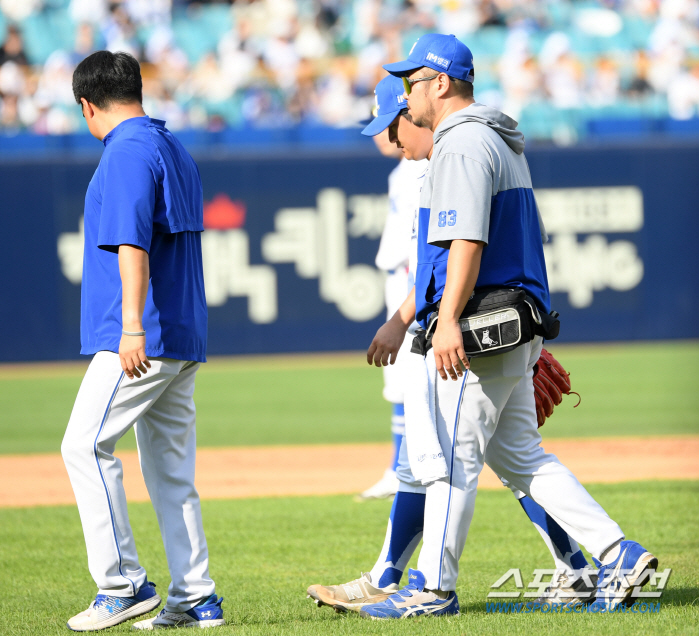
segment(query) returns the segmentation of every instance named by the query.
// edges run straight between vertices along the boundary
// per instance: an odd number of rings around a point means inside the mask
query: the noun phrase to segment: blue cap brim
[[[395,76],[401,77],[409,74],[417,69],[422,68],[423,64],[417,64],[408,60],[405,60],[400,62],[384,65],[383,69]]]
[[[379,115],[370,122],[361,132],[362,135],[369,136],[376,136],[382,132],[394,121],[400,110],[391,113]]]

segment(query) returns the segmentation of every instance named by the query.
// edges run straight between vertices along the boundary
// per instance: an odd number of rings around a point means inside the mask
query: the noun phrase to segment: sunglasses
[[[411,79],[404,76],[401,78],[402,80],[406,95],[410,95],[412,91],[412,85],[417,82],[428,81],[435,79],[441,73],[437,73],[433,76]]]

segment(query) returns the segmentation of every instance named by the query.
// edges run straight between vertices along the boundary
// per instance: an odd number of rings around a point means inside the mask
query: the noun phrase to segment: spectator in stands
[[[75,105],[72,89],[72,75],[74,67],[69,54],[59,50],[53,52],[47,60],[39,77],[37,90],[34,99],[40,113],[34,125],[35,130],[51,134],[66,134],[77,131],[81,117]]]
[[[504,94],[504,98],[501,105],[503,111],[515,119],[519,119],[521,111],[529,104],[541,98],[543,91],[543,81],[540,68],[535,57],[531,54],[528,34],[522,30],[516,30],[511,33],[507,40],[498,68],[500,81]],[[488,102],[488,106],[496,105]]]
[[[596,59],[589,81],[586,93],[589,105],[601,107],[613,105],[619,100],[620,94],[620,86],[621,82],[618,70],[616,65],[612,60],[603,56]]]
[[[277,23],[276,32],[268,39],[263,54],[266,65],[273,71],[275,78],[275,83],[285,91],[289,91],[293,89],[296,71],[299,61],[299,57],[295,49],[294,40],[293,22]]]
[[[235,89],[247,85],[257,64],[259,56],[252,33],[250,21],[241,16],[237,21],[233,29],[224,35],[220,40],[217,48],[222,70],[227,75],[228,80]]]
[[[51,106],[64,106],[72,112],[77,112],[72,90],[72,75],[74,67],[69,54],[60,50],[52,52],[46,62],[39,77],[39,83],[36,95],[36,99]],[[76,118],[81,114],[77,113]]]
[[[321,27],[320,14],[318,14],[312,19],[304,19],[300,21],[295,41],[296,54],[301,58],[312,59],[319,59],[328,56],[331,52],[332,40],[328,31],[324,32]]]
[[[28,66],[29,62],[25,53],[21,32],[14,24],[8,27],[4,43],[0,48],[0,67],[7,62],[12,62],[20,66]]]
[[[362,119],[363,115],[354,110],[355,101],[353,91],[354,61],[351,57],[335,57],[328,72],[322,75],[318,83],[318,110],[321,120],[331,125],[349,125]]]
[[[315,90],[316,72],[314,64],[309,59],[301,58],[298,65],[296,75],[295,89],[288,101],[287,106],[290,116],[295,123],[305,123],[318,124],[318,103],[317,94]]]
[[[696,112],[693,99],[696,74],[687,68],[688,52],[699,49],[699,0],[591,0],[629,21],[629,34],[643,33],[646,24],[650,34],[639,50],[626,49],[626,39],[608,39],[613,51],[600,56],[578,48],[575,0],[470,0],[458,3],[427,0],[226,0],[0,0],[1,22],[9,23],[0,52],[0,100],[7,99],[0,117],[0,128],[28,128],[42,134],[72,130],[83,122],[66,104],[56,84],[69,68],[96,48],[131,51],[143,64],[146,100],[155,115],[170,118],[169,127],[219,128],[226,125],[278,126],[298,123],[343,126],[366,116],[373,101],[372,87],[382,78],[381,62],[403,58],[417,36],[426,31],[460,32],[467,43],[473,42],[483,79],[479,94],[512,116],[526,119],[529,105],[536,104],[562,109],[601,108],[619,102],[621,77],[629,98],[641,101],[656,93],[669,98],[673,115],[684,117]],[[75,25],[74,45],[61,28],[55,33],[41,33],[69,20]],[[69,58],[64,65],[65,52],[47,57],[46,41],[62,42]],[[30,67],[24,46],[42,62]],[[12,26],[28,18],[31,30]],[[230,21],[228,30],[216,29],[223,19]],[[662,98],[653,102],[663,108]]]
[[[480,17],[479,22],[481,27],[492,26],[504,27],[506,24],[504,17],[498,6],[498,3],[490,0],[482,0],[479,4]]]
[[[189,78],[188,85],[188,92],[193,96],[202,100],[215,104],[232,98],[234,88],[226,75],[222,70],[215,55],[211,53],[204,56],[194,68]]]
[[[21,128],[21,122],[19,117],[18,102],[18,95],[5,95],[0,104],[0,124],[7,132],[15,132]]]
[[[34,126],[40,114],[36,98],[36,93],[38,86],[38,77],[34,73],[30,73],[25,76],[25,80],[22,92],[18,97],[18,113],[21,125],[24,128],[34,130]]]
[[[39,10],[41,9],[44,0],[0,0],[0,10],[11,22],[20,22]]]
[[[16,62],[8,61],[0,67],[0,94],[5,96],[10,95],[18,96],[22,94],[25,88],[25,75],[22,69]]]
[[[505,64],[500,64],[500,80],[503,93],[502,110],[515,119],[518,119],[523,108],[539,98],[542,92],[542,79],[539,67],[534,57],[528,55],[509,66]]]
[[[181,130],[188,127],[189,121],[184,110],[169,91],[159,77],[157,67],[150,67],[145,65],[141,66],[144,98],[143,103],[144,109],[151,117],[166,121],[168,130]]]
[[[544,85],[551,102],[557,108],[566,109],[578,107],[582,101],[582,66],[571,50],[569,38],[564,33],[553,33],[545,42],[540,55],[540,61],[544,76]]]
[[[634,73],[627,90],[629,97],[633,99],[641,99],[653,93],[653,88],[648,80],[648,76],[650,65],[650,61],[646,52],[642,49],[636,51],[634,57]]]
[[[142,73],[145,81],[146,77],[156,80],[149,83],[148,87],[144,86],[144,98],[153,97],[153,99],[160,100],[164,94],[175,96],[185,86],[190,73],[189,62],[184,52],[176,46],[172,29],[167,25],[154,28],[147,41],[145,48],[145,62],[142,66]],[[175,130],[182,128],[184,124],[178,128],[168,119],[168,128]],[[150,93],[150,87],[153,87],[154,93]]]
[[[148,27],[164,26],[169,25],[171,20],[172,0],[120,0],[131,21],[136,24]]]
[[[79,23],[76,29],[76,34],[74,48],[71,57],[71,64],[75,66],[86,57],[98,49],[95,45],[95,34],[93,25],[87,22]]]
[[[122,51],[127,52],[139,59],[142,59],[136,28],[124,6],[119,3],[114,3],[110,5],[109,15],[103,25],[102,34],[106,44],[106,48],[111,51]]]
[[[436,30],[435,14],[430,10],[431,8],[427,3],[416,0],[406,0],[405,5],[399,19],[401,29],[405,32],[409,32],[413,30],[427,32]]]
[[[71,0],[69,7],[69,14],[72,20],[76,23],[89,23],[95,26],[102,25],[108,14],[107,7],[107,0]]]
[[[699,116],[699,62],[693,64],[689,70],[683,72],[677,76],[669,86],[668,95],[668,101],[670,113],[673,118],[683,120]]]

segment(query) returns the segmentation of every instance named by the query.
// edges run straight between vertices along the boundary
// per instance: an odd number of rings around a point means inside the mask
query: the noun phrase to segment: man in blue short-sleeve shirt
[[[135,117],[123,121],[104,137],[105,151],[87,191],[85,207],[85,252],[83,274],[81,328],[82,354],[93,354],[106,349],[117,353],[122,334],[121,282],[116,257],[119,245],[132,245],[148,251],[151,275],[143,317],[143,328],[147,332],[146,355],[205,362],[207,317],[202,270],[200,233],[203,229],[202,190],[198,170],[192,158],[164,126],[164,122],[144,117]]]
[[[139,560],[128,518],[121,463],[113,454],[117,441],[135,425],[141,468],[160,525],[171,578],[166,606],[156,617],[134,623],[136,630],[169,627],[210,627],[224,624],[223,612],[208,570],[208,551],[202,524],[199,497],[194,485],[195,459],[195,409],[193,399],[195,373],[206,354],[207,315],[202,266],[203,196],[197,164],[161,122],[146,116],[142,107],[142,83],[138,62],[129,54],[100,51],[84,59],[73,75],[73,90],[91,133],[105,144],[104,154],[87,190],[84,221],[85,239],[81,307],[81,353],[94,356],[80,388],[62,445],[62,453],[76,497],[86,543],[89,569],[99,591],[89,608],[67,621],[73,631],[94,631],[115,625],[155,609],[162,602]]]

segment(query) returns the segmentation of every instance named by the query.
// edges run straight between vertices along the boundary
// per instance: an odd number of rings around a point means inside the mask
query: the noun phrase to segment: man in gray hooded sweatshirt
[[[458,614],[459,606],[455,591],[459,563],[474,510],[477,484],[486,456],[493,471],[541,505],[568,534],[588,549],[600,569],[596,604],[608,609],[629,601],[634,587],[647,579],[646,568],[655,568],[658,560],[638,543],[625,540],[623,532],[559,460],[543,451],[537,427],[532,376],[543,345],[540,335],[506,353],[469,360],[465,352],[459,319],[472,292],[485,288],[522,288],[543,314],[551,311],[543,247],[546,235],[538,213],[524,151],[524,139],[513,120],[497,110],[473,102],[473,59],[469,49],[452,35],[427,34],[414,43],[407,60],[384,66],[389,73],[403,78],[413,123],[434,131],[434,150],[421,193],[418,228],[418,260],[414,293],[378,332],[367,355],[378,367],[394,359],[413,318],[425,329],[429,316],[439,308],[439,320],[425,362],[426,395],[433,397],[433,419],[448,474],[427,487],[423,541],[417,570],[410,570],[409,584],[382,603],[363,607],[361,615],[368,618],[401,618],[423,614]],[[482,348],[498,345],[495,339],[485,331],[482,336]]]

